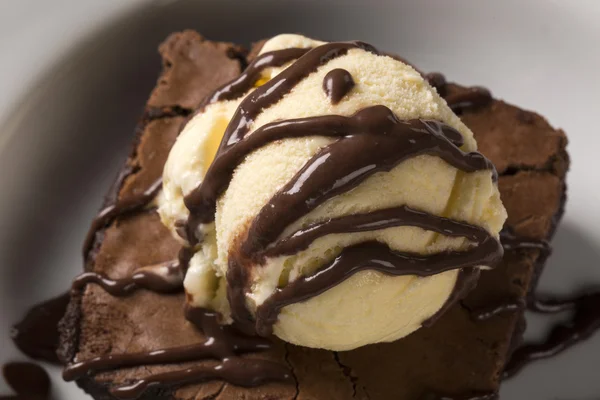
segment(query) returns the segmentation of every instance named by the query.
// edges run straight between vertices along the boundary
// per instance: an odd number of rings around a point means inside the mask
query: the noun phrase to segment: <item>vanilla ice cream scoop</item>
[[[194,251],[184,283],[191,305],[219,310],[226,322],[235,321],[264,335],[272,334],[297,345],[343,351],[372,343],[396,340],[431,322],[475,283],[480,268],[492,267],[501,259],[502,249],[496,237],[506,218],[491,163],[477,151],[473,135],[421,75],[411,67],[360,42],[322,43],[297,35],[280,35],[266,42],[259,55],[242,75],[209,97],[200,112],[187,124],[174,146],[166,164],[159,210],[163,222]]]

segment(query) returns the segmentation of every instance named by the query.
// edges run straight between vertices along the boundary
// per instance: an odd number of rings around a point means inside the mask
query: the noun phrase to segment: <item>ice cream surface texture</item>
[[[467,286],[464,278],[475,279],[478,268],[492,265],[502,254],[496,239],[506,217],[491,168],[477,151],[473,135],[420,74],[410,66],[359,43],[327,44],[296,35],[280,35],[266,42],[250,72],[208,100],[203,108],[188,122],[171,151],[164,172],[159,211],[163,223],[194,251],[184,282],[190,305],[218,310],[226,321],[256,322],[260,332],[272,332],[285,341],[304,346],[334,350],[348,350],[372,343],[397,340],[416,330],[450,304]],[[209,169],[219,169],[219,159],[234,159],[227,184],[216,196],[212,216],[205,200],[199,215],[198,187],[215,187],[218,179],[208,179]],[[478,246],[486,257],[467,257]],[[405,150],[412,145],[428,147],[422,151]],[[401,135],[407,146],[393,148]],[[231,96],[232,89],[243,90],[243,95]],[[404,264],[402,274],[392,266]],[[419,141],[429,137],[436,145]],[[236,157],[230,154],[246,146]],[[349,173],[346,164],[357,167]]]

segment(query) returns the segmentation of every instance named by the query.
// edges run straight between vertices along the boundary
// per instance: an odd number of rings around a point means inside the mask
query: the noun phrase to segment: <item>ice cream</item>
[[[506,217],[489,163],[477,152],[473,135],[416,70],[361,43],[327,45],[298,35],[280,35],[266,42],[252,70],[210,98],[200,112],[186,125],[173,148],[165,168],[159,210],[163,223],[195,251],[184,282],[190,305],[218,310],[226,321],[256,322],[260,333],[271,332],[287,342],[310,347],[344,351],[372,343],[397,340],[415,331],[455,300],[459,289],[465,289],[463,272],[493,265],[501,254],[496,239]],[[338,275],[344,267],[354,273]],[[410,146],[426,150],[414,153]],[[364,259],[360,267],[351,264]],[[308,53],[300,49],[318,48]]]

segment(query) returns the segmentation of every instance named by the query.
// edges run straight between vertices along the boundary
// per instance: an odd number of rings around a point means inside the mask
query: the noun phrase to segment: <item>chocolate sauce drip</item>
[[[141,365],[166,364],[212,360],[220,361],[217,365],[193,367],[161,374],[155,374],[138,380],[131,384],[115,388],[110,391],[119,398],[137,398],[146,390],[157,385],[171,387],[210,380],[219,379],[245,387],[252,387],[268,381],[289,381],[291,377],[289,370],[281,364],[259,359],[242,359],[237,356],[242,354],[265,351],[271,349],[271,343],[263,338],[241,335],[235,327],[219,324],[219,313],[201,308],[186,308],[186,318],[202,331],[205,337],[203,342],[189,345],[137,353],[106,355],[71,364],[63,372],[64,379],[70,381],[91,373]]]
[[[265,54],[257,59],[240,77],[221,88],[208,98],[207,103],[239,97],[255,85],[264,67],[280,65],[300,57],[293,65],[243,99],[227,128],[217,154],[201,185],[184,198],[190,214],[185,231],[180,229],[192,245],[202,239],[196,236],[198,224],[213,222],[216,201],[228,185],[234,168],[252,151],[276,139],[314,135],[341,137],[338,141],[321,150],[283,190],[271,200],[272,213],[261,211],[251,227],[262,235],[241,245],[248,256],[263,250],[293,221],[333,196],[348,191],[376,172],[389,170],[405,159],[422,154],[437,155],[450,164],[464,171],[494,170],[490,162],[478,153],[465,153],[460,150],[463,140],[459,132],[439,122],[417,120],[402,122],[385,106],[368,107],[351,117],[327,116],[277,122],[263,126],[246,138],[253,122],[262,110],[275,104],[299,82],[331,59],[346,54],[349,49],[358,48],[378,54],[375,48],[360,42],[326,44],[311,50],[293,49]],[[147,377],[128,385],[111,389],[114,396],[125,398],[135,398],[153,386],[169,387],[218,378],[242,386],[254,386],[269,381],[290,381],[290,372],[281,365],[266,360],[239,358],[239,354],[267,349],[270,345],[260,338],[244,336],[234,327],[219,326],[216,314],[206,310],[190,309],[185,316],[205,332],[206,341],[199,344],[144,353],[111,355],[72,364],[65,372],[66,378],[73,379],[82,374],[142,364],[173,363],[211,359],[219,361],[216,366],[203,365]],[[285,305],[314,296],[363,269],[374,269],[391,275],[410,274],[425,276],[452,269],[494,264],[503,252],[498,242],[483,229],[454,221],[446,220],[432,230],[453,236],[463,236],[474,242],[475,247],[463,252],[447,252],[426,256],[393,251],[380,243],[368,242],[346,248],[334,261],[312,277],[299,279],[269,298],[258,311],[257,324],[266,333],[277,316],[277,310]],[[84,274],[74,282],[74,289],[91,282],[98,284],[114,296],[126,295],[141,287],[160,292],[181,289],[182,264],[162,267],[178,271],[176,284],[151,271],[139,270],[129,278],[112,280],[95,273]],[[141,197],[119,202],[103,210],[92,226],[93,232],[123,213],[137,210],[154,198],[160,187],[159,183]],[[227,274],[230,301],[234,309],[240,306],[246,279],[244,268],[236,268],[235,256]],[[397,214],[381,224],[429,225],[428,215],[404,208],[401,215]],[[349,82],[332,79],[330,95],[333,101],[347,93]],[[283,221],[282,211],[286,205],[299,205],[294,211]],[[296,236],[290,240],[314,240],[314,233]],[[368,224],[345,221],[356,225],[355,229],[366,229]],[[316,229],[317,235],[324,234],[331,226]],[[93,234],[84,247],[89,250],[93,241]],[[294,184],[298,189],[297,193],[290,192]],[[474,277],[474,273],[464,274],[459,276]],[[274,220],[277,224],[267,227]],[[400,221],[404,217],[411,221]]]
[[[557,299],[537,300],[537,307],[545,312],[552,310],[559,312],[574,306],[574,316],[567,324],[560,324],[554,327],[545,341],[538,343],[525,344],[515,350],[506,366],[504,375],[505,379],[513,376],[531,362],[542,359],[552,357],[587,339],[595,332],[600,329],[600,291],[585,294],[577,298],[564,300]]]
[[[84,259],[86,259],[88,254],[92,247],[97,231],[107,226],[118,217],[125,214],[137,212],[147,206],[158,194],[162,187],[162,179],[158,179],[147,189],[143,193],[122,199],[117,201],[113,204],[109,205],[102,209],[94,219],[84,241],[83,250]]]
[[[17,394],[13,396],[0,396],[0,400],[46,400],[50,398],[50,394],[51,382],[49,376],[43,368],[35,364],[27,362],[9,362],[2,367],[3,375],[7,383]]]
[[[447,82],[445,77],[443,74],[436,72],[425,74],[425,78],[432,87],[435,88],[438,93],[441,97],[445,97],[447,94]]]
[[[414,226],[444,234],[453,237],[464,237],[479,245],[486,240],[495,240],[484,229],[412,209],[405,206],[379,210],[364,214],[358,214],[345,216],[310,225],[305,228],[299,230],[271,245],[261,254],[260,258],[295,254],[305,249],[318,238],[331,234],[344,233],[363,232],[402,226]],[[445,310],[459,299],[475,285],[479,275],[478,271],[471,269],[461,270],[454,289],[450,297],[440,311],[426,321],[423,325],[431,325]],[[502,248],[497,244],[496,260],[499,261],[502,257]],[[473,251],[485,251],[482,247]]]
[[[527,301],[527,310],[540,314],[554,314],[566,311],[572,311],[577,309],[579,301],[578,297],[575,297],[567,299],[561,299],[555,298],[545,295],[533,295]]]
[[[356,85],[351,74],[347,70],[338,68],[332,70],[325,75],[322,86],[328,98],[331,100],[332,104],[336,104]]]
[[[254,120],[262,110],[278,102],[284,95],[288,93],[301,81],[320,66],[335,58],[342,56],[350,49],[358,48],[378,54],[376,49],[369,45],[361,42],[341,42],[324,44],[309,51],[292,65],[265,84],[261,86],[244,98],[229,123],[220,146],[217,152],[217,157],[237,143],[241,141],[248,132]],[[190,232],[196,232],[199,224],[212,222],[214,218],[216,201],[226,188],[229,182],[227,171],[219,171],[215,173],[211,164],[202,184],[185,197],[185,205],[190,211],[190,216],[188,222]]]
[[[492,102],[493,98],[490,91],[487,88],[476,86],[468,88],[467,92],[456,93],[448,95],[446,76],[440,73],[434,72],[425,75],[424,77],[431,86],[435,88],[439,95],[445,99],[449,107],[457,114],[462,114],[464,111],[471,110],[486,106]]]
[[[394,251],[384,244],[377,242],[366,242],[344,248],[339,256],[310,276],[303,276],[288,284],[284,288],[278,289],[257,309],[256,316],[257,332],[261,335],[269,335],[276,320],[280,309],[288,305],[306,300],[320,294],[345,280],[356,273],[365,270],[375,270],[393,276],[405,275],[430,276],[454,269],[475,267],[482,265],[494,265],[502,259],[502,250],[498,242],[488,234],[484,236],[477,236],[477,245],[473,249],[461,252],[450,251],[427,255],[416,254]]]
[[[526,308],[531,311],[542,313],[553,313],[575,308],[574,305],[561,302],[553,304],[541,301],[533,296],[526,301],[519,299],[509,299],[488,305],[488,306],[476,309],[470,311],[471,316],[474,320],[481,321],[487,320],[495,316],[522,310]],[[540,250],[540,257],[547,257],[551,252],[551,245],[545,240],[525,238],[516,236],[510,229],[504,229],[500,234],[500,240],[505,251],[536,250]]]
[[[268,257],[275,257],[285,255],[292,255],[307,249],[311,243],[320,238],[332,234],[365,232],[403,226],[411,226],[433,231],[451,237],[464,237],[476,244],[480,244],[487,240],[495,240],[485,229],[462,222],[416,210],[406,206],[392,207],[361,214],[352,214],[312,224],[298,230],[267,247],[261,256]],[[497,242],[497,251],[494,257],[498,262],[501,258],[503,251]]]
[[[211,95],[207,97],[201,107],[217,102],[222,101],[232,100],[240,97],[251,89],[258,81],[261,77],[261,73],[264,69],[272,67],[280,67],[290,62],[299,58],[312,49],[308,48],[289,48],[268,52],[260,55],[252,62],[248,66],[240,76],[231,81],[219,88]]]
[[[461,114],[466,110],[476,109],[490,104],[493,99],[489,90],[485,88],[475,86],[477,87],[470,87],[467,92],[457,93],[445,96],[445,99],[448,105],[454,113]]]
[[[152,375],[139,380],[132,384],[115,388],[110,391],[115,397],[123,399],[134,399],[139,397],[147,390],[153,387],[167,388],[213,380],[221,380],[241,387],[255,387],[270,382],[293,382],[290,372],[285,372],[281,365],[272,361],[235,358],[224,360],[216,366],[196,366],[182,370]]]
[[[470,315],[473,320],[478,321],[485,321],[495,316],[522,310],[525,309],[526,305],[524,300],[513,300],[509,301],[504,301],[485,307],[475,309],[470,311]]]
[[[505,251],[509,251],[526,250],[533,249],[540,250],[541,254],[546,257],[551,253],[551,247],[547,241],[542,239],[536,239],[520,237],[515,235],[514,233],[507,229],[504,229],[500,234],[500,239]]]
[[[180,291],[182,288],[184,273],[180,265],[179,261],[171,261],[163,263],[144,267],[137,270],[129,277],[118,279],[112,279],[107,277],[100,273],[94,272],[85,272],[74,279],[72,286],[72,290],[81,290],[88,284],[93,283],[99,285],[106,291],[112,295],[117,297],[126,296],[140,289],[145,289],[160,293],[172,293]]]
[[[32,358],[43,360],[56,364],[60,363],[56,353],[59,343],[59,339],[58,324],[64,315],[70,299],[69,292],[62,295],[44,302],[35,306],[30,309],[22,320],[14,326],[11,332],[11,336],[16,346],[25,354]]]
[[[305,164],[301,170],[262,208],[250,226],[247,240],[241,245],[245,256],[260,251],[277,238],[287,226],[333,197],[349,191],[377,172],[389,171],[404,160],[424,154],[438,156],[453,166],[466,172],[495,169],[490,161],[479,153],[465,153],[456,146],[462,142],[462,136],[452,128],[440,122],[420,120],[399,121],[391,110],[384,106],[372,106],[359,111],[351,117],[335,116],[326,116],[284,121],[270,125],[267,130],[279,137],[285,132],[319,132],[323,136],[343,135],[343,138],[323,148]]]
[[[250,352],[264,351],[271,348],[270,342],[262,338],[239,335],[232,327],[219,324],[217,313],[205,309],[196,308],[186,310],[186,317],[207,336],[203,342],[190,345],[144,352],[124,354],[107,355],[71,364],[63,371],[63,378],[69,381],[77,379],[86,374],[107,370],[142,365],[178,363],[210,359],[219,360]]]

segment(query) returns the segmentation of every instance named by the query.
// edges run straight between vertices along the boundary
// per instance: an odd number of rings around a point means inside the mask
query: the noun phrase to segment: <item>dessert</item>
[[[251,325],[262,335],[274,334],[287,342],[308,347],[347,351],[370,343],[396,341],[436,318],[474,283],[480,266],[494,267],[503,254],[497,237],[506,217],[497,188],[492,164],[476,151],[473,135],[417,71],[361,42],[322,43],[297,35],[279,35],[265,42],[262,49],[240,78],[218,90],[182,131],[167,160],[158,210],[164,223],[193,253],[184,283],[190,306],[214,309],[225,319]]]
[[[139,268],[160,268],[174,284],[179,279],[173,266],[181,245],[163,225],[152,203],[167,155],[182,124],[210,91],[241,73],[243,54],[233,46],[209,43],[191,31],[172,36],[161,49],[170,69],[153,95],[140,126],[136,147],[108,201],[108,207],[96,222],[86,250],[86,269],[89,275],[80,280],[62,325],[61,358],[70,365],[64,373],[96,398],[114,397],[224,399],[244,398],[391,399],[415,399],[433,394],[455,397],[495,393],[507,357],[521,334],[522,308],[495,313],[481,322],[473,317],[478,311],[502,302],[523,300],[544,262],[544,251],[536,246],[508,249],[501,264],[491,271],[483,271],[476,289],[441,315],[435,323],[394,342],[364,346],[351,351],[337,352],[297,346],[277,340],[269,341],[256,337],[233,337],[238,334],[215,324],[215,313],[205,312],[187,317],[203,319],[204,335],[183,317],[184,294],[172,292],[176,284],[163,286],[165,279],[158,282]],[[445,83],[438,76],[430,80],[461,115],[462,121],[472,130],[482,152],[494,162],[499,174],[498,184],[508,215],[508,226],[515,236],[540,241],[549,239],[561,213],[564,200],[564,176],[568,165],[565,134],[550,127],[542,117],[493,99],[483,91]],[[237,339],[234,347],[207,352],[205,338]],[[178,258],[183,264],[192,257],[184,252]],[[194,54],[203,54],[211,60],[205,62]],[[135,285],[152,289],[132,291]],[[340,96],[330,91],[332,101]],[[180,83],[189,80],[189,87]]]

